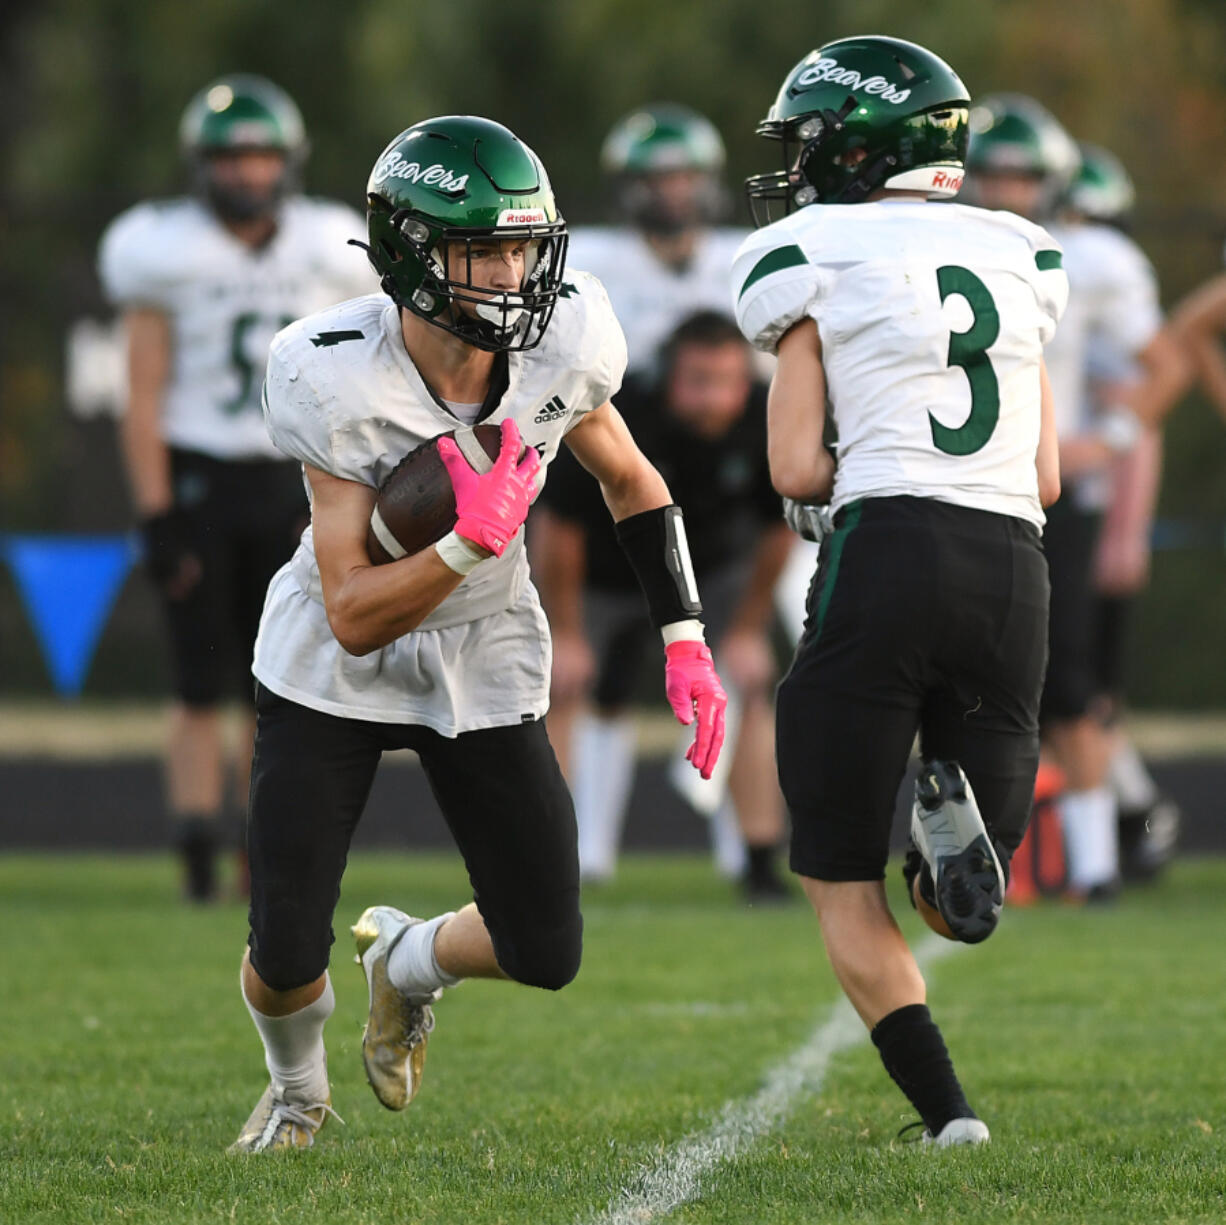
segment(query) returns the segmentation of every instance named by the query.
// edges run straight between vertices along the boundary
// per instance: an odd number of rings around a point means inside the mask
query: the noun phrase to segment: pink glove
[[[534,492],[541,459],[536,449],[529,448],[522,460],[516,461],[523,444],[519,430],[514,420],[506,419],[501,423],[501,450],[489,473],[477,474],[460,452],[452,438],[439,438],[437,449],[453,486],[457,511],[455,530],[458,535],[500,557],[526,518]]]
[[[727,698],[714,667],[710,649],[702,641],[682,640],[666,645],[666,694],[676,716],[682,724],[689,725],[697,715],[697,735],[686,756],[705,779],[710,778],[720,753],[725,733],[725,710]]]

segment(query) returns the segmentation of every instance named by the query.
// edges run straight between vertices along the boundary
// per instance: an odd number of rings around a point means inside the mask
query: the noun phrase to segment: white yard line
[[[592,1225],[641,1225],[667,1215],[700,1195],[704,1178],[720,1164],[739,1158],[758,1140],[782,1124],[802,1097],[810,1097],[821,1089],[833,1056],[868,1040],[868,1032],[845,999],[840,999],[825,1019],[795,1052],[767,1072],[764,1086],[751,1097],[727,1102],[707,1130],[684,1138],[659,1155],[632,1184],[624,1187],[603,1212],[590,1220]],[[932,934],[916,948],[916,959],[922,968],[963,947]]]

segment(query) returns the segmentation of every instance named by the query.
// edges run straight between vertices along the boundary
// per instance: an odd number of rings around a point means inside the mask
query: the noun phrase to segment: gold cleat
[[[314,1104],[290,1103],[276,1096],[275,1086],[270,1084],[257,1104],[236,1141],[227,1150],[228,1154],[253,1153],[311,1147],[318,1132],[330,1114],[343,1123],[331,1108],[330,1100]]]
[[[388,959],[395,946],[409,928],[424,922],[388,906],[369,907],[351,929],[357,943],[357,961],[361,964],[368,983],[370,1007],[362,1045],[363,1061],[368,1081],[381,1104],[389,1110],[404,1110],[419,1090],[423,1074],[428,1038],[436,1022],[430,1004],[440,998],[441,988],[424,1000],[413,1001],[393,985],[388,974]]]

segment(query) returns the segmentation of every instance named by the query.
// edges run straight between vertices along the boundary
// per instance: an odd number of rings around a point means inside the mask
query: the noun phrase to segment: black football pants
[[[500,968],[515,981],[556,991],[578,973],[582,941],[576,828],[572,800],[541,721],[469,732],[450,739],[426,727],[369,722],[333,716],[301,706],[256,685],[257,724],[248,837],[251,878],[249,957],[260,978],[275,990],[286,991],[316,980],[326,969],[333,940],[332,922],[350,843],[366,803],[381,754],[391,749],[415,750],[466,865],[476,903],[489,932]]]

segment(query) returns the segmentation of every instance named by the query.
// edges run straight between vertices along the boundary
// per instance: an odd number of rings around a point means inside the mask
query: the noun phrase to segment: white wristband
[[[1144,430],[1137,417],[1129,410],[1125,408],[1107,410],[1099,419],[1096,432],[1099,438],[1111,451],[1120,454],[1130,451],[1139,441]]]
[[[482,561],[491,555],[479,550],[470,542],[453,530],[436,543],[434,547],[443,562],[456,573],[466,576]]]
[[[703,623],[695,619],[688,619],[667,624],[660,629],[665,646],[681,641],[695,641],[705,642],[704,628]]]

